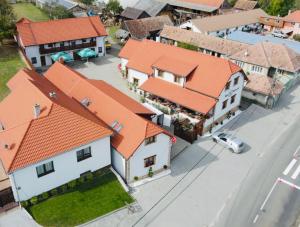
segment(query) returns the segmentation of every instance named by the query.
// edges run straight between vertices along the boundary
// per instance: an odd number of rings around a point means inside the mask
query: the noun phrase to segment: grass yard
[[[47,14],[40,9],[34,5],[30,3],[18,3],[12,5],[17,18],[18,19],[25,17],[33,21],[45,21],[49,20],[49,18]]]
[[[77,188],[72,191],[50,198],[47,200],[27,208],[36,221],[43,226],[72,226],[84,223],[124,206],[125,202],[129,203],[133,202],[132,197],[125,192],[115,176],[111,171],[107,174],[96,178],[91,182],[86,182],[81,185],[77,186]]]
[[[17,48],[17,47],[4,46],[0,46],[0,102],[4,97],[8,95],[9,91],[8,87],[6,85],[7,81],[13,76],[15,75],[15,74],[20,68],[25,67],[25,65],[18,53]]]

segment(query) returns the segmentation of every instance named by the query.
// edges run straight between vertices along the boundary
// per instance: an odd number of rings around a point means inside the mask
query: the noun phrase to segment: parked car
[[[288,35],[280,31],[276,30],[274,30],[271,34],[275,37],[281,38],[285,38],[283,39],[288,38]]]
[[[225,132],[220,132],[212,135],[212,138],[214,142],[222,144],[224,146],[234,153],[240,153],[244,150],[245,146],[245,145],[241,140],[236,137],[232,136],[232,135]]]

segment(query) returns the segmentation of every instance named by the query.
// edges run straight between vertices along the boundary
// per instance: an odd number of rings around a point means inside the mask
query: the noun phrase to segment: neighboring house
[[[225,36],[229,34],[234,31],[247,29],[252,28],[257,28],[260,26],[259,19],[263,16],[268,16],[262,9],[253,9],[255,10],[244,11],[233,13],[208,17],[197,19],[193,19],[186,22],[180,25],[180,27],[186,29],[205,34],[209,34],[217,36]]]
[[[0,157],[6,172],[9,177],[15,200],[20,201],[26,200],[78,178],[83,174],[89,171],[95,171],[104,167],[111,165],[110,144],[110,137],[113,133],[104,123],[73,99],[70,98],[45,78],[30,70],[22,69],[7,83],[12,92],[0,103],[0,120],[1,124],[0,139],[1,143],[0,150]]]
[[[194,46],[198,48],[198,51],[207,54],[223,58],[227,58],[231,55],[244,49],[250,45],[234,41],[228,40],[213,36],[203,34],[183,29],[177,27],[169,26],[164,26],[164,27],[160,34],[160,42],[169,44],[177,46],[181,44],[189,44]]]
[[[170,20],[169,16],[165,15],[166,16],[161,16],[146,18],[145,19],[131,20],[124,21],[123,24],[122,28],[127,31],[128,31],[131,38],[138,39],[143,39],[145,38],[154,40],[158,37],[160,32],[166,24],[167,25],[173,25],[172,21]]]
[[[263,16],[260,18],[260,22],[265,25],[263,27],[269,31],[273,31],[274,29],[279,30],[283,31],[282,32],[287,34],[290,35],[300,34],[300,10],[297,10],[293,12],[284,17],[274,16]]]
[[[159,16],[165,13],[165,11],[169,11],[166,9],[168,8],[167,3],[162,2],[155,0],[139,0],[133,7],[133,8],[144,11],[152,17]]]
[[[66,19],[52,20],[44,22],[33,22],[24,18],[18,21],[16,25],[17,29],[17,37],[16,37],[18,44],[34,67],[48,66],[52,64],[54,55],[60,52],[64,52],[69,59],[82,59],[77,53],[81,50],[87,48],[96,56],[105,56],[105,39],[107,35],[106,31],[98,16],[94,16],[92,17],[72,18]]]
[[[254,0],[239,0],[235,3],[234,8],[234,9],[239,10],[251,10],[255,9],[258,5],[258,2]]]
[[[242,93],[242,96],[247,99],[250,100],[254,101],[266,107],[271,108],[275,106],[278,101],[284,89],[282,83],[267,76],[258,75],[252,74],[251,74],[246,77],[248,77],[248,81]]]
[[[281,44],[276,44],[268,42],[263,42],[253,45],[252,45],[245,49],[230,56],[230,59],[242,68],[246,74],[250,74],[255,73],[264,76],[268,76],[276,80],[279,80],[284,86],[287,91],[290,88],[299,80],[300,70],[300,55],[291,49]]]
[[[72,100],[76,100],[79,103],[84,103],[87,110],[92,113],[113,129],[114,133],[111,138],[112,154],[112,164],[114,168],[122,177],[128,185],[139,179],[147,178],[151,167],[154,175],[170,168],[170,160],[172,140],[173,136],[169,133],[151,121],[152,117],[156,117],[154,113],[106,83],[98,80],[88,80],[78,73],[60,63],[56,63],[45,73],[45,77],[51,81],[59,89],[67,94]]]
[[[123,20],[133,20],[145,18],[150,17],[150,15],[146,12],[143,10],[138,9],[130,7],[126,7],[122,13],[121,14],[121,18],[122,16]]]
[[[269,42],[277,44],[282,44],[288,47],[299,54],[300,54],[300,43],[297,41],[292,40],[288,39],[283,39],[271,36],[272,35],[264,35],[264,36],[252,33],[243,32],[239,31],[237,31],[230,34],[225,38],[228,40],[236,41],[238,42],[253,45],[262,42]]]
[[[241,94],[244,84],[245,76],[240,68],[236,65],[228,60],[223,59],[180,48],[173,46],[147,40],[139,41],[129,40],[118,55],[121,59],[121,68],[129,83],[139,88],[138,91],[145,98],[147,102],[160,109],[165,113],[165,118],[180,119],[188,119],[197,134],[202,135],[207,132],[214,130],[216,125],[221,125],[235,114],[238,109],[241,98]]]

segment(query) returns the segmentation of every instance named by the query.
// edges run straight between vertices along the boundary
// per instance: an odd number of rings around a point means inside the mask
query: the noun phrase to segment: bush
[[[145,97],[143,96],[140,97],[140,102],[143,103],[145,103]]]
[[[153,176],[153,171],[151,166],[149,169],[148,176],[151,177]]]
[[[73,180],[68,183],[68,187],[71,189],[76,187],[76,180]]]
[[[87,181],[92,181],[94,176],[93,177],[93,173],[89,172],[91,173],[87,173],[86,177]]]
[[[49,196],[47,192],[46,192],[42,193],[42,194],[38,196],[39,201],[41,201],[46,200]]]
[[[78,181],[81,185],[82,184],[85,182],[85,177],[83,176],[79,178]]]
[[[50,192],[52,196],[54,196],[58,194],[58,190],[56,189],[52,189]]]
[[[68,188],[66,184],[61,186],[60,185],[60,189],[62,193],[63,193],[67,192]]]
[[[138,176],[135,176],[134,179],[136,181],[138,181],[139,177],[138,179]]]
[[[35,196],[31,198],[30,201],[31,204],[34,205],[38,203],[38,198],[39,197]]]
[[[30,206],[29,201],[22,201],[21,204],[21,206],[25,208],[29,206],[29,204]]]
[[[295,34],[293,37],[294,40],[300,42],[300,34]]]

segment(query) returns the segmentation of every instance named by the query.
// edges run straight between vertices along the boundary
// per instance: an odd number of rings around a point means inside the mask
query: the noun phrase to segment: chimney
[[[52,98],[56,98],[56,92],[49,92],[49,96]]]
[[[10,148],[11,147],[7,144],[4,144],[3,147],[5,150],[9,150]]]
[[[249,54],[247,50],[246,50],[244,55],[247,57],[248,55],[249,57]]]
[[[0,120],[0,131],[4,131],[5,129],[5,128],[2,122]]]
[[[39,104],[35,104],[34,107],[34,117],[37,118],[40,116],[41,108],[40,110],[40,105]]]

